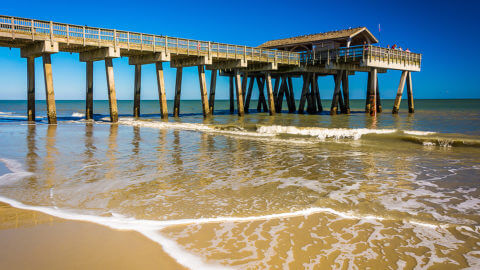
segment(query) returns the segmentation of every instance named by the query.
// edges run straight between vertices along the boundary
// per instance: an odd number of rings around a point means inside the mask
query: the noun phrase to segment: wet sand
[[[0,203],[0,269],[145,269],[185,269],[166,254],[160,246],[137,232],[115,230],[102,226],[90,223],[65,220],[36,212],[16,209],[6,204]]]

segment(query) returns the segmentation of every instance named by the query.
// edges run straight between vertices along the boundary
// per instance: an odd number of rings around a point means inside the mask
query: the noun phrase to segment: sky
[[[480,1],[354,1],[264,1],[260,0],[226,1],[94,1],[68,2],[52,0],[47,2],[31,1],[7,1],[2,4],[2,15],[12,16],[98,27],[251,46],[257,46],[268,40],[362,26],[366,26],[380,41],[381,46],[395,44],[423,54],[422,71],[412,74],[414,98],[423,99],[480,98],[478,65],[480,58],[477,47],[480,42],[478,16],[480,9]],[[56,100],[85,100],[85,63],[80,62],[78,54],[61,52],[51,56]],[[25,100],[27,95],[26,59],[20,58],[20,49],[0,48],[0,100]],[[134,91],[134,66],[129,66],[127,58],[113,59],[117,100],[132,100]],[[182,88],[182,99],[200,99],[200,92],[197,68],[184,68]],[[158,99],[154,64],[142,66],[142,99]],[[379,75],[380,94],[382,98],[391,99],[395,97],[400,77],[400,71],[391,71]],[[104,62],[99,61],[94,63],[94,100],[108,100]],[[350,94],[352,99],[365,98],[367,74],[358,72],[350,78]],[[36,80],[36,99],[45,99],[43,74],[41,58],[37,58],[35,66]],[[174,99],[175,69],[164,63],[167,99]],[[322,98],[331,99],[334,85],[332,76],[318,78],[319,87]],[[216,99],[228,99],[228,78],[220,76],[217,80]],[[301,79],[294,79],[294,91],[297,99],[301,95]],[[207,70],[207,87],[210,74]]]

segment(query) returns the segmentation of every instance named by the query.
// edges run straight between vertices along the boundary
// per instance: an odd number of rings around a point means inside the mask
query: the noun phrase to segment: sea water
[[[215,101],[215,116],[203,118],[200,101],[181,101],[180,118],[160,119],[158,101],[142,101],[141,118],[132,118],[133,101],[119,101],[119,123],[109,123],[108,101],[94,101],[94,121],[84,120],[85,101],[57,101],[58,125],[47,125],[44,101],[37,101],[37,123],[26,122],[26,101],[0,101],[0,201],[17,208],[38,211],[61,218],[93,222],[113,229],[138,231],[159,245],[180,264],[193,269],[267,269],[368,268],[381,269],[446,267],[451,268],[480,268],[480,100],[416,100],[416,114],[408,114],[404,102],[399,115],[391,115],[392,100],[383,101],[384,112],[373,118],[363,112],[365,101],[351,100],[352,114],[331,116],[326,113],[307,115],[282,113],[271,116],[264,112],[257,112],[256,101],[252,101],[250,113],[241,118],[229,112],[229,101]]]

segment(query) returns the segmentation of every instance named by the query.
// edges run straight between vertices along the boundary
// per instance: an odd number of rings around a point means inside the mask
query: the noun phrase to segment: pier
[[[129,64],[135,66],[134,101],[133,115],[138,118],[140,111],[141,74],[142,65],[155,64],[159,98],[159,108],[162,119],[168,118],[163,62],[169,62],[171,68],[176,68],[176,78],[173,114],[177,118],[180,114],[180,101],[182,85],[182,68],[197,66],[199,79],[203,114],[205,118],[214,113],[214,108],[217,76],[229,76],[230,112],[234,113],[236,101],[238,115],[242,116],[250,111],[250,104],[253,87],[256,81],[259,91],[259,99],[256,110],[267,112],[271,115],[281,112],[283,101],[287,103],[289,113],[307,113],[314,114],[323,111],[318,83],[318,76],[332,76],[335,84],[330,111],[332,115],[339,113],[350,114],[349,101],[349,77],[358,72],[368,72],[367,91],[365,111],[373,115],[382,112],[378,74],[385,73],[389,70],[402,70],[392,114],[398,113],[402,95],[406,83],[407,89],[409,113],[414,113],[412,72],[420,72],[422,54],[374,46],[379,41],[367,28],[361,27],[284,39],[268,41],[257,47],[253,47],[141,33],[91,27],[7,16],[0,16],[0,47],[20,48],[20,56],[27,59],[27,113],[29,122],[35,120],[35,94],[34,59],[42,56],[44,72],[48,122],[52,124],[56,123],[56,114],[53,79],[52,54],[63,52],[78,53],[80,62],[86,62],[86,119],[93,119],[93,61],[104,61],[105,63],[111,122],[119,121],[115,88],[113,58],[128,57]],[[292,77],[302,77],[303,83],[298,109],[295,101]],[[205,70],[211,70],[210,87],[209,92],[207,88]]]

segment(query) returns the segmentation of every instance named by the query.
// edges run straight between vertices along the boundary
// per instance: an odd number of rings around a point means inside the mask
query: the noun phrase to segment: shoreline
[[[133,269],[186,269],[166,253],[161,246],[136,231],[123,231],[112,229],[92,222],[66,220],[36,211],[18,209],[0,201],[0,246],[3,250],[0,254],[0,269]]]

